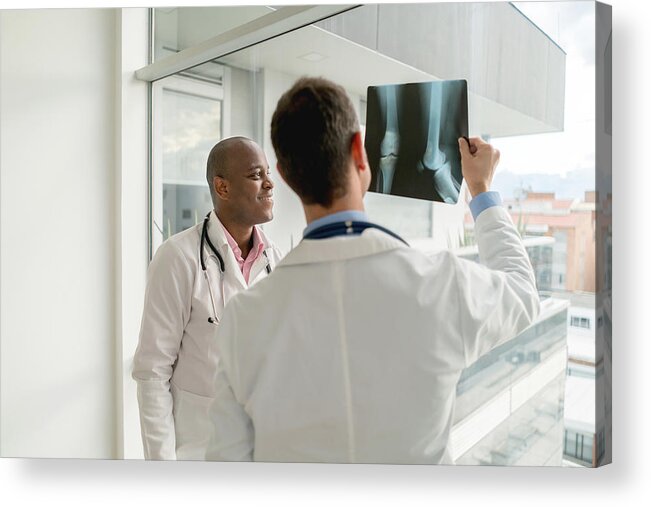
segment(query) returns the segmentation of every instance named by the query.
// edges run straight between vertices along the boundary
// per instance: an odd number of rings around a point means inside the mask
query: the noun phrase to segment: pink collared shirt
[[[254,225],[253,230],[253,244],[251,249],[248,254],[246,260],[242,256],[242,252],[237,243],[227,229],[222,225],[227,240],[233,252],[240,269],[247,284],[249,283],[249,277],[251,269],[254,263],[262,254],[266,246],[258,230]]]

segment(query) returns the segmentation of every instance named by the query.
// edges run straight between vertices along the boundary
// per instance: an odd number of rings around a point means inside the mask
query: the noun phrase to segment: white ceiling
[[[337,82],[354,94],[365,96],[367,87],[373,85],[429,81],[438,77],[395,60],[316,26],[312,25],[291,32],[222,58],[218,61],[228,65],[248,70],[268,69],[296,77],[304,75],[322,76]],[[514,109],[471,92],[469,96],[470,134],[498,137],[558,131],[554,127]],[[267,8],[258,6],[241,9],[235,13],[213,8],[197,8],[181,9],[176,14],[178,18],[178,41],[183,49],[213,36],[218,27],[221,31],[268,12]],[[322,54],[325,58],[317,62],[300,58],[311,53]]]
[[[323,76],[340,84],[352,93],[366,97],[367,86],[384,84],[418,82],[436,80],[437,76],[429,74],[315,26],[309,26],[222,58],[218,61],[228,65],[252,71],[270,69],[297,77],[302,75]],[[473,93],[469,93],[470,135],[488,135],[498,137],[548,132],[557,130],[534,118]],[[326,58],[317,62],[308,61],[300,57],[312,53],[322,54]]]

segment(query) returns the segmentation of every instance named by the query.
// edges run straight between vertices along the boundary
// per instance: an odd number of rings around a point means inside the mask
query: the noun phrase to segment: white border
[[[645,150],[651,102],[648,90],[651,76],[647,62],[651,38],[646,7],[638,0],[612,0],[614,36],[613,44],[614,168],[614,307],[614,464],[599,470],[570,469],[391,466],[357,466],[244,464],[154,463],[71,460],[0,460],[0,499],[6,505],[86,505],[90,502],[108,506],[143,504],[168,505],[247,505],[390,505],[513,506],[542,506],[589,505],[593,506],[642,505],[651,497],[650,469],[651,439],[648,435],[648,423],[651,419],[651,404],[649,395],[651,344],[648,328],[649,303],[648,288],[651,281],[651,264],[647,259],[651,245],[646,206],[651,185],[651,174]],[[214,5],[216,1],[194,0],[193,5]],[[14,9],[35,3],[13,1]],[[105,2],[100,5],[124,5],[124,2]],[[175,5],[168,1],[158,1],[155,5]],[[37,6],[48,7],[46,2],[37,2]]]

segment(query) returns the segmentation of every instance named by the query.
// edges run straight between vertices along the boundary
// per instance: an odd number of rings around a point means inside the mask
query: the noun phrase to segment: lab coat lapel
[[[233,294],[248,287],[237,261],[232,250],[227,243],[223,248],[224,252],[223,254],[226,268],[225,279],[227,283],[226,289],[231,288],[236,288],[232,293]],[[226,301],[230,298],[230,294],[226,294]]]
[[[272,270],[274,266],[272,262],[273,254],[272,248],[269,241],[261,228],[256,226],[256,229],[264,246],[264,250],[256,260],[253,265],[249,275],[249,287],[255,282],[267,275],[266,267],[267,267],[268,262]]]
[[[224,306],[231,296],[248,287],[226,238],[223,227],[214,210],[209,221],[208,234],[211,240],[222,256],[224,261],[225,268],[224,279],[224,293],[225,299]]]

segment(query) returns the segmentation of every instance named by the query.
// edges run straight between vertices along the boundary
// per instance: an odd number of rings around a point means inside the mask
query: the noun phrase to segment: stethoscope
[[[377,229],[393,237],[408,246],[410,245],[397,234],[390,230],[377,224],[363,221],[343,221],[321,226],[311,231],[302,238],[305,239],[325,239],[337,236],[348,235],[358,235],[370,228]]]
[[[219,319],[217,316],[217,309],[214,296],[209,278],[204,256],[204,251],[203,246],[205,242],[217,259],[221,278],[221,290],[222,302],[225,302],[224,282],[225,264],[223,257],[211,241],[207,232],[209,219],[212,212],[209,212],[204,219],[202,229],[199,250],[199,255],[201,267],[208,287],[213,311],[213,316],[208,318],[208,322],[212,324],[219,324]],[[268,275],[272,270],[266,250],[262,252],[266,259],[266,269]]]

